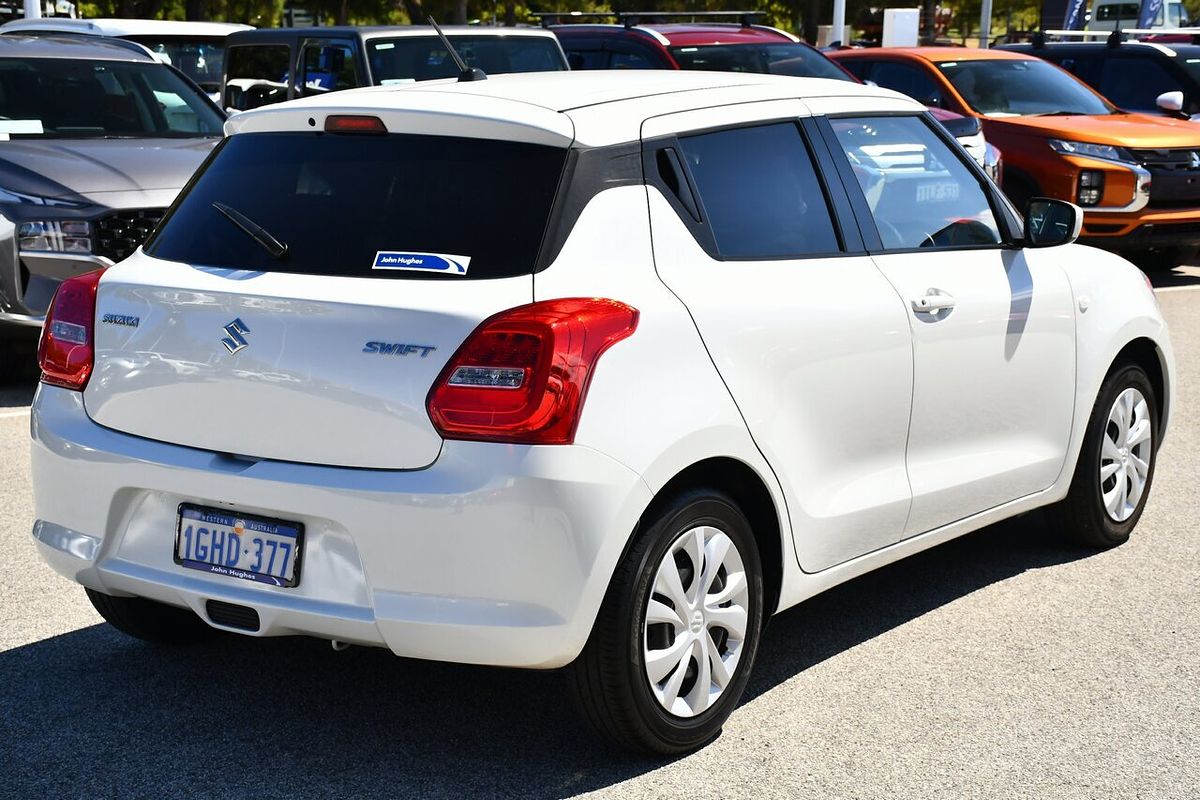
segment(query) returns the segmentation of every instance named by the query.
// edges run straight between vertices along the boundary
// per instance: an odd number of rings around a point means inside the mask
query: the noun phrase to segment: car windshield
[[[1200,49],[1193,54],[1189,53],[1186,58],[1177,58],[1175,62],[1184,67],[1191,79],[1200,83]]]
[[[124,38],[140,43],[181,71],[206,91],[212,93],[218,92],[220,88],[225,49],[223,38],[217,37],[181,37],[129,36]]]
[[[223,119],[194,88],[167,67],[157,63],[85,60],[81,59],[8,59],[0,59],[0,135],[7,137],[86,138],[212,137],[221,135]]]
[[[1034,115],[1107,115],[1116,113],[1114,108],[1079,81],[1059,68],[1041,60],[974,60],[942,63],[938,66],[970,107],[978,113],[995,117]]]
[[[854,81],[847,73],[818,51],[803,44],[789,43],[774,44],[737,44],[672,47],[670,52],[682,69],[733,72],[763,73],[801,77],[814,77]]]
[[[557,41],[551,38],[538,36],[503,35],[499,36],[452,36],[454,47],[470,67],[478,67],[488,74],[524,72],[559,71],[569,69]],[[372,75],[376,84],[394,84],[457,77],[458,69],[447,50],[435,36],[420,36],[370,40],[367,46]]]

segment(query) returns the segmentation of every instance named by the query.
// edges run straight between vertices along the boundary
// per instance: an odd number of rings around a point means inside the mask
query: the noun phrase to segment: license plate
[[[178,507],[178,522],[174,550],[174,560],[183,567],[283,587],[293,587],[298,585],[304,526],[299,523],[184,503]]]

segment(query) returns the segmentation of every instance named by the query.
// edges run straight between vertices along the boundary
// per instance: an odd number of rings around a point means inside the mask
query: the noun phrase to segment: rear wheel
[[[1067,498],[1051,510],[1062,530],[1081,545],[1099,548],[1109,548],[1126,542],[1142,513],[1153,481],[1158,435],[1157,398],[1149,378],[1139,365],[1125,364],[1116,368],[1104,382],[1089,421],[1077,466]]]
[[[659,754],[674,754],[692,750],[715,738],[742,695],[753,663],[762,626],[763,584],[757,547],[747,519],[730,499],[716,492],[694,491],[685,494],[653,516],[616,571],[587,646],[570,670],[577,696],[593,727],[623,746]]]
[[[138,597],[115,597],[87,588],[87,596],[98,613],[112,626],[123,633],[146,641],[170,644],[181,644],[201,641],[214,637],[218,632],[189,610],[175,607]]]

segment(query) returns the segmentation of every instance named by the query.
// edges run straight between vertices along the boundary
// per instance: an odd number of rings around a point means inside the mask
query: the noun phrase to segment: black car
[[[1200,45],[1186,44],[1166,44],[1132,41],[1117,43],[1099,42],[1064,42],[1006,45],[998,48],[1037,56],[1060,66],[1077,76],[1121,109],[1138,112],[1189,116],[1200,113]],[[1159,105],[1158,100],[1163,94],[1178,91],[1184,93],[1181,109]]]
[[[389,27],[329,27],[262,29],[236,32],[228,37],[223,79],[222,106],[229,111],[242,111],[288,100],[362,86],[402,84],[457,76],[460,72],[431,26],[393,26]],[[549,32],[531,28],[472,27],[446,27],[444,32],[466,63],[489,74],[567,70],[567,60],[556,38]]]

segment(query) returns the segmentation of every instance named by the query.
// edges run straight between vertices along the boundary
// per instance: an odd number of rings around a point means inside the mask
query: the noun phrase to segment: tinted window
[[[838,62],[840,66],[842,66],[860,80],[865,81],[870,79],[870,73],[872,68],[876,62],[865,60],[867,59],[846,59]]]
[[[171,213],[146,250],[159,258],[199,265],[253,270],[366,277],[419,278],[432,276],[419,272],[372,269],[378,252],[439,254],[470,259],[465,278],[488,278],[532,273],[566,155],[565,149],[511,142],[412,135],[330,135],[318,133],[261,133],[230,136]],[[289,246],[286,255],[278,261],[212,206],[225,203]],[[435,275],[450,281],[463,278]]]
[[[308,96],[353,88],[358,85],[354,63],[354,55],[351,46],[347,44],[319,43],[309,43],[304,46],[303,67],[300,89],[304,96]]]
[[[238,110],[246,110],[288,100],[288,88],[290,49],[287,45],[247,45],[230,47],[227,54],[228,63],[224,106]]]
[[[184,137],[215,136],[221,133],[223,119],[194,88],[165,65],[145,62],[89,61],[78,59],[26,59],[0,58],[0,134],[45,138],[148,137]]]
[[[1097,8],[1095,12],[1097,21],[1115,21],[1119,19],[1125,21],[1136,22],[1140,13],[1140,5],[1137,3],[1115,3],[1117,4],[1102,5]]]
[[[966,102],[978,113],[997,116],[1049,114],[1104,115],[1112,113],[1111,108],[1089,88],[1060,68],[1042,60],[978,60],[940,63],[939,67]]]
[[[942,102],[941,92],[930,77],[924,70],[905,64],[884,61],[876,64],[875,68],[871,74],[871,79],[879,86],[899,92],[915,99],[927,105],[940,106]]]
[[[680,142],[695,181],[719,251],[723,258],[780,258],[838,252],[840,246],[826,199],[809,153],[796,125],[789,122],[757,127],[736,129],[680,138]]]
[[[567,68],[556,41],[552,38],[529,36],[453,36],[452,41],[454,47],[470,67],[477,67],[490,74],[563,70]],[[377,84],[403,83],[456,77],[459,71],[449,53],[436,37],[419,36],[390,39],[373,39],[366,45],[373,78]]]
[[[980,181],[920,117],[875,117],[854,119],[832,119],[831,123],[867,199],[885,249],[941,248],[1000,244],[1001,238],[995,218]]]
[[[1155,58],[1109,58],[1104,61],[1101,71],[1099,90],[1106,98],[1119,107],[1126,109],[1157,111],[1156,99],[1161,93],[1183,89],[1179,80],[1174,78]]]
[[[609,64],[609,69],[652,69],[658,66],[642,54],[634,52],[612,52]]]
[[[585,70],[608,69],[609,52],[597,49],[567,49],[566,53],[571,70]]]
[[[126,36],[125,38],[138,42],[148,47],[158,56],[177,68],[208,92],[215,92],[219,90],[221,80],[224,57],[224,44],[222,39],[216,38]]]
[[[795,43],[766,44],[755,44],[717,45],[674,47],[669,50],[682,69],[733,72],[763,73],[803,77],[817,77],[848,81],[854,80],[823,54],[807,45]]]

